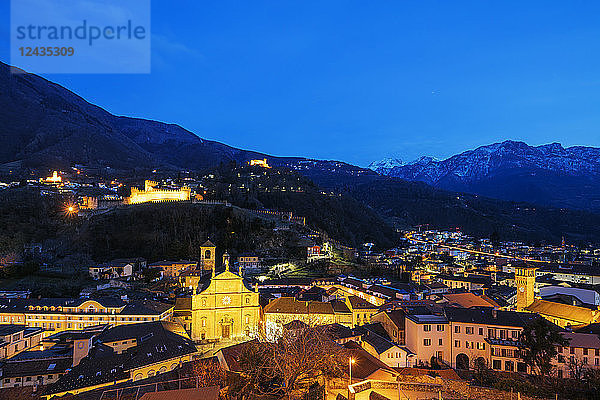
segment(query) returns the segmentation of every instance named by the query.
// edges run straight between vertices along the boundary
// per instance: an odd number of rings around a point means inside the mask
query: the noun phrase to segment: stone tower
[[[200,246],[200,263],[201,269],[206,270],[211,270],[214,276],[215,272],[216,247],[209,239],[205,243]]]
[[[517,266],[515,269],[515,280],[517,288],[517,300],[516,307],[517,311],[521,311],[530,305],[534,302],[534,297],[535,275],[536,268],[527,266]]]

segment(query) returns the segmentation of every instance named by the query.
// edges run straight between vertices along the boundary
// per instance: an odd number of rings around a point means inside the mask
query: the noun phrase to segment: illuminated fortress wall
[[[131,194],[125,203],[130,204],[137,204],[149,202],[178,201],[183,201],[190,200],[191,189],[188,187],[183,187],[179,190],[157,189],[158,184],[157,182],[146,180],[144,190],[142,191],[134,187],[131,188]]]

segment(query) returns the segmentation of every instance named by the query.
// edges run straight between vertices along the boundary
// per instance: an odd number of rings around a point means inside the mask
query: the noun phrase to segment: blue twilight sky
[[[113,113],[177,123],[204,138],[276,155],[292,155],[341,160],[362,165],[392,154],[408,161],[424,154],[443,158],[467,149],[507,139],[522,140],[534,145],[557,141],[567,145],[600,145],[600,2],[594,1],[337,1],[197,1],[156,0],[152,2],[152,73],[147,75],[51,75],[45,76]],[[8,0],[0,4],[0,61],[9,62],[8,36],[9,20]]]

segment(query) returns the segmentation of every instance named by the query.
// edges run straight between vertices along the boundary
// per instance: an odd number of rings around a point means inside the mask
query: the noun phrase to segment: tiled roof
[[[368,301],[356,296],[350,296],[349,295],[348,300],[352,309],[376,309],[379,308],[375,305],[369,302]]]
[[[359,334],[348,327],[335,322],[334,324],[329,324],[323,326],[327,335],[334,340],[346,339],[354,337],[359,336]]]
[[[386,314],[393,323],[400,329],[404,329],[405,325],[405,313],[403,310],[399,309],[397,310],[385,311]]]
[[[568,347],[588,348],[600,349],[600,337],[595,334],[578,333],[570,332],[561,332],[562,336],[569,341]]]
[[[588,308],[581,307],[558,303],[551,302],[537,299],[529,306],[525,309],[534,313],[535,313],[572,321],[584,324],[588,324],[595,321],[597,312]]]
[[[18,332],[24,331],[27,327],[24,325],[14,325],[8,324],[10,325],[0,325],[0,336],[4,336],[11,335]]]
[[[174,307],[173,304],[162,303],[157,301],[145,300],[147,301],[132,302],[127,304],[120,314],[131,315],[150,315],[161,314]]]
[[[183,329],[176,324],[163,321],[124,325],[112,328],[99,336],[95,346],[87,357],[57,382],[49,386],[48,393],[58,393],[79,388],[83,388],[130,378],[129,371],[133,369],[167,360],[179,358],[196,352],[197,350],[193,342],[187,337],[181,336]],[[121,354],[115,353],[112,348],[101,344],[136,337],[136,346],[130,348]]]
[[[225,361],[228,370],[234,372],[241,371],[241,367],[239,364],[240,356],[246,349],[250,348],[258,343],[257,339],[222,348],[217,352],[221,353]]]
[[[362,340],[372,346],[379,355],[390,349],[396,346],[393,342],[377,333],[369,329],[364,329],[363,331]]]
[[[350,351],[352,356],[356,360],[352,367],[352,372],[353,378],[362,379],[366,379],[378,370],[386,370],[393,374],[397,374],[397,372],[370,354],[355,342],[351,341],[343,345],[344,347]]]
[[[485,285],[486,284],[491,284],[491,278],[487,277],[479,276],[468,276],[468,277],[457,275],[447,275],[441,274],[437,277],[442,280],[457,281],[464,282],[468,282]]]
[[[264,309],[264,313],[304,314],[334,314],[334,310],[332,304],[327,302],[309,301],[299,301],[294,298],[288,297],[282,297],[272,300]]]
[[[144,394],[139,400],[217,400],[219,397],[219,386],[214,386],[212,387],[198,388],[171,390],[149,393]]]
[[[456,307],[449,307],[444,310],[449,321],[454,322],[471,323],[491,325],[501,326],[522,327],[526,326],[532,319],[537,318],[536,314],[511,311],[494,310],[494,309],[487,307],[460,308]]]
[[[3,369],[3,377],[15,377],[32,376],[61,373],[72,366],[73,359],[71,347],[55,346],[47,350],[27,351],[20,353],[4,362]]]
[[[500,306],[487,296],[478,296],[471,292],[464,293],[453,293],[443,294],[441,297],[448,301],[449,305],[455,305],[461,307],[467,308],[480,306],[483,307],[488,307],[497,308]]]

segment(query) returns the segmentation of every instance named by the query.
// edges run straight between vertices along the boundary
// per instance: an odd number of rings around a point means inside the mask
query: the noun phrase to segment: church
[[[239,271],[231,272],[228,253],[223,254],[222,266],[224,270],[218,273],[216,271],[216,247],[208,241],[201,246],[202,252],[201,269],[211,268],[210,279],[199,280],[194,282],[191,297],[183,297],[176,300],[174,316],[181,321],[193,340],[206,343],[211,342],[245,340],[258,329],[260,318],[259,294],[245,283]]]

